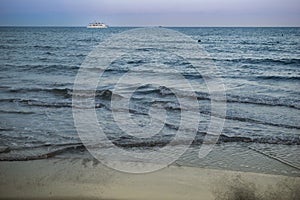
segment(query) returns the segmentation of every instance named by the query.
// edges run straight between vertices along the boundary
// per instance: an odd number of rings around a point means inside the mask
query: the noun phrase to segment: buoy
[[[199,44],[201,41],[202,40],[198,40]]]

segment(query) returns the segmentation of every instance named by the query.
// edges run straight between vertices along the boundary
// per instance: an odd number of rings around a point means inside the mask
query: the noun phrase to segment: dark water
[[[216,148],[216,152],[227,152],[227,164],[223,162],[219,165],[229,169],[243,169],[244,161],[256,153],[268,156],[249,159],[255,163],[266,163],[267,167],[260,171],[267,172],[282,173],[286,170],[288,175],[292,169],[294,174],[299,175],[300,161],[300,126],[299,122],[300,106],[300,28],[171,28],[192,37],[196,41],[202,39],[200,45],[208,52],[221,73],[226,88],[227,110],[225,126]],[[125,31],[132,28],[113,28],[97,30],[91,30],[84,28],[9,28],[1,27],[0,32],[0,86],[1,90],[0,103],[0,145],[10,148],[0,154],[0,160],[23,160],[44,158],[46,156],[55,156],[68,152],[72,152],[68,156],[80,155],[84,149],[74,126],[72,111],[72,93],[74,80],[78,70],[86,57],[97,44],[116,33]],[[166,125],[164,130],[166,134],[160,137],[149,138],[145,140],[135,140],[122,134],[109,117],[110,109],[110,98],[114,87],[108,83],[98,88],[96,94],[96,110],[103,116],[107,116],[105,123],[105,129],[110,138],[118,145],[125,148],[140,148],[161,147],[169,140],[176,127],[176,117],[180,111],[178,103],[168,88],[149,84],[139,88],[134,94],[130,107],[132,113],[147,118],[149,105],[156,104],[167,110],[173,121]],[[191,151],[178,163],[205,166],[218,166],[217,162],[223,155],[213,152],[206,161],[200,162],[193,158],[192,149],[201,144],[207,129],[210,113],[210,96],[204,86],[195,92],[200,106],[199,111],[203,120],[199,125],[199,131],[192,145]],[[119,76],[131,67],[139,70],[139,64],[150,62],[147,57],[138,58],[124,58],[112,63],[113,67],[105,72],[105,76],[112,79]],[[199,76],[188,70],[189,64],[180,59],[164,57],[160,62],[170,66],[184,69],[184,77],[192,82],[203,83],[203,79]],[[231,155],[241,153],[235,157],[239,166],[232,165]],[[167,71],[161,71],[167,79],[172,74]],[[276,166],[271,165],[279,165],[278,170],[273,171]],[[247,169],[254,172],[260,169]],[[185,95],[184,91],[178,91]]]

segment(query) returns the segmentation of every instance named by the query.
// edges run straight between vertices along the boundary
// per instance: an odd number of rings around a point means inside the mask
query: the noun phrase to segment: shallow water
[[[239,151],[240,146],[256,149],[275,158],[274,163],[265,162],[262,167],[264,173],[274,173],[275,168],[279,174],[284,171],[291,171],[289,167],[278,163],[276,157],[300,168],[299,162],[300,128],[299,122],[300,110],[300,36],[300,28],[170,28],[187,35],[196,41],[201,38],[200,46],[205,49],[218,69],[226,87],[226,95],[227,109],[225,125],[218,143],[227,147],[229,152]],[[0,104],[0,145],[9,147],[10,153],[0,153],[0,160],[21,160],[41,158],[41,156],[50,152],[54,155],[60,154],[81,143],[74,125],[72,110],[73,85],[77,72],[88,54],[101,42],[113,35],[132,28],[113,28],[97,30],[91,30],[84,28],[27,28],[1,27],[0,32],[0,85],[1,89]],[[199,104],[200,121],[197,135],[193,143],[192,148],[201,144],[208,127],[210,114],[210,97],[202,77],[194,71],[190,64],[180,57],[170,57],[161,52],[158,57],[156,49],[141,49],[132,57],[122,57],[114,61],[103,75],[105,81],[96,89],[96,112],[107,135],[114,143],[123,148],[157,148],[166,145],[176,132],[181,108],[171,90],[162,85],[146,84],[136,90],[131,98],[129,107],[134,119],[144,125],[149,123],[149,109],[151,105],[166,109],[168,115],[167,124],[159,135],[145,139],[132,138],[122,132],[114,123],[110,110],[110,101],[114,86],[113,81],[130,70],[142,77],[151,76],[154,70],[167,80],[172,80],[174,69],[179,70],[184,77],[192,83],[198,85],[196,93]],[[247,158],[251,153],[246,153],[239,157],[238,165],[221,165],[227,169],[242,169],[247,171],[247,167],[243,168],[242,158]],[[143,68],[143,64],[157,63],[159,61],[170,68],[155,69]],[[204,166],[215,166],[218,155],[206,160]],[[187,159],[180,164],[203,166],[193,159]],[[176,92],[188,99],[190,94],[182,88]],[[124,85],[122,89],[130,91],[131,84]],[[83,90],[81,95],[88,97],[89,93]],[[68,156],[74,156],[80,152],[73,151]],[[193,111],[193,107],[185,107],[189,111]],[[193,151],[185,157],[193,157]],[[254,163],[261,162],[258,158]]]

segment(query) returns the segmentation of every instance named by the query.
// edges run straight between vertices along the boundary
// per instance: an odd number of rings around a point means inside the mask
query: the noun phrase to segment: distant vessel
[[[89,28],[108,28],[108,25],[105,24],[100,22],[93,22],[95,23],[91,23],[86,27]]]

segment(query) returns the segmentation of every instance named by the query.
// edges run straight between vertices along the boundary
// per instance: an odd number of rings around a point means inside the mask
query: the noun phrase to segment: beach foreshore
[[[299,199],[300,177],[290,177],[286,176],[221,170],[178,166],[170,166],[158,171],[144,174],[131,174],[117,171],[106,167],[100,163],[94,160],[72,159],[60,159],[55,158],[46,160],[24,161],[0,162],[0,199],[129,199],[149,200],[164,199],[198,199],[208,200],[243,199]]]

